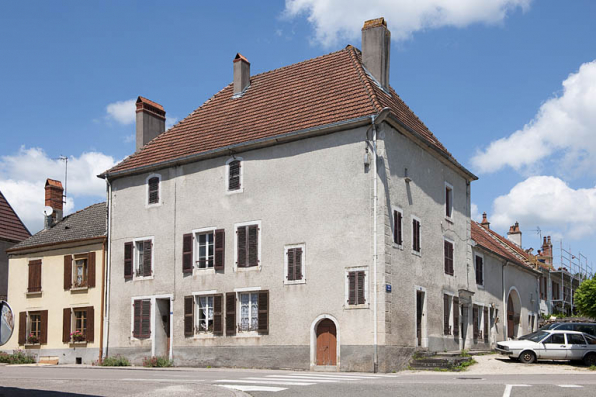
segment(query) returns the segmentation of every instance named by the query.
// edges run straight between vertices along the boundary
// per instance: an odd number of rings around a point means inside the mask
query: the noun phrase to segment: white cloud
[[[178,122],[178,118],[174,117],[167,117],[166,115],[166,130],[170,129],[172,127]]]
[[[463,27],[476,23],[496,24],[503,21],[508,13],[519,8],[524,11],[528,9],[532,0],[393,0],[286,0],[284,15],[291,18],[306,14],[309,22],[313,25],[315,32],[315,41],[327,47],[334,45],[343,40],[353,40],[358,38],[364,21],[382,16],[386,19],[393,39],[402,40],[407,39],[415,32],[427,29],[449,26],[458,27]]]
[[[136,104],[135,106],[136,99],[135,98],[124,101],[120,101],[113,103],[108,104],[106,108],[107,113],[108,117],[122,124],[127,125],[134,123],[136,119]]]
[[[0,157],[0,189],[32,233],[40,230],[43,225],[42,211],[44,207],[44,185],[47,178],[55,179],[64,182],[64,162],[50,158],[41,148],[21,148],[17,154]],[[86,152],[77,157],[73,156],[69,157],[68,168],[67,200],[64,210],[65,215],[75,210],[75,198],[89,197],[100,201],[105,200],[105,182],[95,176],[110,168],[116,163],[113,157],[97,152]]]
[[[534,119],[520,130],[507,137],[494,141],[483,151],[478,152],[472,159],[472,165],[480,173],[494,172],[508,166],[518,171],[532,171],[538,168],[544,160],[551,159],[557,167],[559,172],[571,177],[587,173],[596,173],[596,60],[582,65],[578,72],[570,74],[563,84],[562,94],[546,101],[540,108]]]
[[[475,221],[479,222],[482,220],[482,216],[479,211],[478,206],[474,203],[472,203],[471,206],[471,219]]]
[[[490,219],[491,223],[495,228],[508,229],[515,221],[519,221],[521,226],[530,227],[539,227],[544,230],[549,230],[552,235],[565,237],[571,239],[579,239],[596,233],[596,187],[592,188],[573,189],[562,180],[552,176],[533,176],[517,184],[505,195],[497,197],[493,204],[493,214]]]

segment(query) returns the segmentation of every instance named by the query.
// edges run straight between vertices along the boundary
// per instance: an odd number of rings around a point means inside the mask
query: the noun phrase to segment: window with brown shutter
[[[160,181],[159,177],[153,177],[148,180],[148,204],[155,204],[159,203],[159,189]]]
[[[64,289],[67,290],[71,289],[72,283],[72,255],[65,255],[64,258]]]
[[[450,312],[451,308],[450,299],[449,295],[445,294],[444,295],[444,335],[451,335],[450,316]]]
[[[365,282],[365,271],[349,271],[348,274],[348,305],[360,305],[366,303],[365,294],[366,289]]]
[[[303,251],[302,247],[295,247],[291,248],[286,248],[286,264],[287,262],[286,277],[287,281],[294,282],[303,280]]]
[[[90,288],[94,288],[96,285],[96,252],[90,252],[88,255],[88,265],[87,286]]]
[[[258,266],[259,262],[259,227],[256,223],[252,225],[240,226],[236,227],[237,249],[237,267],[251,267]]]
[[[133,318],[133,337],[140,339],[149,338],[151,333],[151,300],[135,300],[133,306],[134,313]]]
[[[214,270],[224,270],[225,264],[225,229],[219,229],[215,231],[215,239]]]
[[[478,308],[477,306],[473,306],[473,339],[476,340],[479,338],[480,329],[479,328],[479,315]]]
[[[231,191],[239,190],[241,187],[241,160],[235,160],[228,163],[228,190]]]
[[[124,276],[125,280],[134,278],[133,277],[133,244],[132,242],[128,242],[124,244]]]
[[[86,329],[86,341],[89,342],[93,342],[94,340],[94,307],[89,305],[86,309],[87,320]]]
[[[454,248],[453,243],[449,242],[451,241],[444,240],[444,270],[445,274],[452,275],[454,275],[454,269],[453,260]]]
[[[453,301],[453,334],[455,338],[459,338],[459,329],[460,331],[459,316],[460,311],[459,304],[459,298],[454,296]]]
[[[226,335],[228,336],[236,334],[236,295],[235,291],[230,293],[226,293],[226,301],[225,308],[226,312],[225,321]]]
[[[413,219],[412,224],[412,236],[413,234],[412,248],[414,252],[420,253],[421,249],[420,244],[420,221],[416,219]]]
[[[483,285],[484,283],[484,279],[483,272],[484,268],[483,263],[483,258],[480,256],[476,256],[475,259],[476,280],[477,285]]]
[[[403,216],[402,212],[397,210],[394,210],[393,217],[393,240],[394,244],[399,245],[401,246],[403,242],[402,223],[403,219],[402,221]]]
[[[63,311],[63,334],[62,339],[63,343],[69,343],[71,339],[70,332],[71,334],[72,313],[71,308],[64,308]]]
[[[183,252],[182,256],[183,266],[183,274],[192,274],[193,268],[193,243],[192,245],[193,238],[192,234],[188,233],[183,235]]]
[[[41,271],[42,261],[40,260],[29,261],[28,286],[28,293],[37,292],[41,292]]]
[[[27,338],[27,312],[20,312],[19,315],[19,319],[18,340],[18,344],[23,346],[26,342]]]
[[[213,310],[213,335],[223,335],[223,294],[218,294],[213,297],[214,301]]]
[[[43,310],[39,312],[40,314],[40,330],[39,334],[40,344],[47,344],[47,340],[48,320],[48,310]]]
[[[194,334],[194,312],[195,300],[194,296],[184,296],[184,333],[185,337],[192,337]]]
[[[269,330],[268,326],[269,322],[269,291],[264,291],[258,292],[258,332],[261,334],[268,334]]]
[[[143,254],[142,260],[139,260],[139,265],[140,267],[139,272],[142,277],[147,277],[152,275],[152,240],[146,240],[142,242],[142,256]]]
[[[484,314],[484,342],[487,343],[488,343],[489,339],[489,325],[488,308],[485,307],[483,312]]]

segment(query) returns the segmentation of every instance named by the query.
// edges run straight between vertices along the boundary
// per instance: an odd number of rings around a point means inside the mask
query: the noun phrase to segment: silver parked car
[[[526,336],[525,340],[519,340],[498,342],[496,349],[499,353],[509,356],[512,359],[517,359],[523,363],[532,363],[539,359],[556,360],[574,360],[583,361],[586,366],[596,365],[596,338],[588,334],[574,331],[546,330],[542,330]]]

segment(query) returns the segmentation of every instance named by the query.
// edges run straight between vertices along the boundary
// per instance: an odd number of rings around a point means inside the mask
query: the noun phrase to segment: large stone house
[[[45,205],[52,208],[51,214],[46,215],[44,229],[9,249],[9,302],[15,314],[15,332],[3,349],[7,350],[26,349],[29,354],[36,356],[39,362],[69,364],[90,364],[100,358],[102,315],[106,250],[107,246],[106,231],[107,210],[105,202],[93,205],[63,218],[63,190],[61,182],[48,179],[45,186]]]
[[[233,81],[166,133],[164,107],[139,96],[137,103],[137,152],[103,174],[108,186],[109,283],[107,296],[104,355],[122,354],[138,362],[145,356],[169,356],[179,365],[387,371],[403,367],[415,349],[452,350],[467,345],[463,337],[473,334],[471,318],[461,317],[446,335],[443,310],[444,296],[448,294],[458,313],[460,304],[470,307],[476,286],[471,276],[472,254],[470,243],[470,183],[477,178],[458,162],[401,99],[389,84],[390,35],[383,18],[366,22],[362,31],[362,51],[350,46],[336,52],[251,77],[249,61],[238,53],[233,62]]]

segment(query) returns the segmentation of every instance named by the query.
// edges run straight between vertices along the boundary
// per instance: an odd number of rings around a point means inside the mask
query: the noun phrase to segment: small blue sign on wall
[[[387,293],[391,293],[392,292],[392,288],[391,284],[386,284],[386,291]]]

